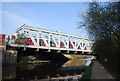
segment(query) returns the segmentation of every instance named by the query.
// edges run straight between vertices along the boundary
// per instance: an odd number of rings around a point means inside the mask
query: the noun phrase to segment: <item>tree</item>
[[[105,65],[109,66],[108,67],[108,70],[113,72],[116,74],[113,76],[119,79],[120,79],[119,74],[120,76],[120,69],[119,71],[120,65],[119,67],[120,61],[120,31],[120,2],[116,2],[102,3],[100,3],[94,2],[89,4],[89,8],[85,15],[84,16],[84,21],[80,24],[80,28],[83,27],[85,27],[90,36],[91,37],[95,39],[94,48],[94,50],[92,51],[96,52],[97,56],[98,54],[100,58],[99,61]],[[107,59],[107,61],[104,60]]]
[[[16,41],[15,39],[15,44],[25,44],[25,38],[24,34],[19,34],[18,32],[17,37]]]
[[[119,11],[120,7],[120,2],[108,3],[104,4],[106,3],[100,3],[94,2],[89,4],[89,8],[88,10],[84,16],[84,21],[83,21],[81,25],[80,23],[80,27],[86,27],[86,29],[90,35],[92,37],[96,39],[101,39],[108,36],[111,36],[115,31],[120,29],[120,22],[119,24],[120,20],[120,9]]]

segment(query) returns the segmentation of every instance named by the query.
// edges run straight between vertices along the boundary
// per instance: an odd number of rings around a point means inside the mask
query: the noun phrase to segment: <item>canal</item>
[[[82,77],[81,76],[85,71],[88,66],[91,62],[90,60],[69,60],[65,62],[56,62],[58,63],[54,62],[43,63],[37,64],[25,64],[17,65],[3,66],[2,69],[2,77],[3,81],[10,80],[18,80],[16,81],[20,80],[19,81],[23,80],[28,81],[34,81],[34,79],[36,79],[40,81],[44,80],[45,79],[49,79],[63,77],[76,76],[80,75],[79,76],[78,78]]]

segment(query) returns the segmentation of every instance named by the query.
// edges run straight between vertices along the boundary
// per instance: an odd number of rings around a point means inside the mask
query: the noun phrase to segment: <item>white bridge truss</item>
[[[92,51],[91,48],[93,44],[94,41],[92,39],[88,38],[86,38],[78,36],[67,34],[63,33],[59,31],[52,31],[39,28],[36,28],[25,25],[22,26],[15,31],[18,33],[23,34],[27,37],[30,37],[31,38],[33,43],[35,44],[33,45],[29,45],[27,46],[26,44],[26,47],[37,48],[39,48],[36,50],[43,49],[48,49],[49,51],[52,50],[58,50],[59,52],[63,50],[67,51],[67,52],[71,51],[78,52],[78,51],[83,52],[88,52],[90,53]],[[47,46],[41,46],[40,43],[40,39],[42,39],[46,45]],[[60,47],[62,41],[62,43],[63,43],[65,47],[63,48]],[[52,47],[51,44],[51,43],[56,45],[56,47]],[[71,42],[71,46],[74,48],[69,48],[70,44]]]

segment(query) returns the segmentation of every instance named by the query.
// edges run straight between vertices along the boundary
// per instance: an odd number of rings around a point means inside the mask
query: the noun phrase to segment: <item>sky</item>
[[[53,31],[61,31],[61,32],[75,35],[82,36],[87,36],[87,35],[84,29],[78,29],[79,25],[78,23],[81,21],[82,21],[82,17],[78,17],[79,13],[82,14],[87,11],[88,5],[88,3],[84,2],[2,2],[2,33],[4,33],[10,35],[14,33],[15,33],[16,29],[25,24],[29,26],[40,28]]]
[[[102,2],[116,2],[120,1],[120,0],[2,0],[0,1],[9,2],[29,2],[27,1],[32,2],[94,2],[92,1],[96,2],[95,1],[99,2],[97,1]]]

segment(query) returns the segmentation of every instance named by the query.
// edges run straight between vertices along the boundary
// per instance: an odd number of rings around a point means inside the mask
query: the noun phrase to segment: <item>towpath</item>
[[[112,76],[101,64],[97,61],[95,61],[92,69],[91,79],[114,79],[114,77],[112,77]]]

